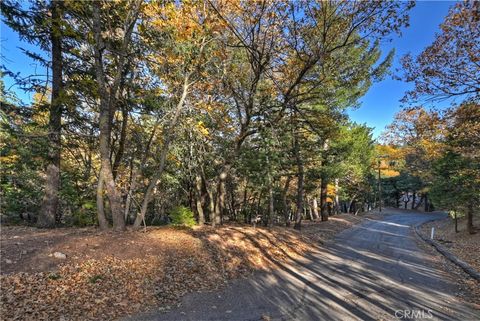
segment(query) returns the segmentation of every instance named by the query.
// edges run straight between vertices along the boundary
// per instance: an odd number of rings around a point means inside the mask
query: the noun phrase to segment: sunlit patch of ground
[[[128,231],[124,233],[101,232],[94,228],[77,229],[67,228],[44,230],[28,227],[2,227],[1,240],[1,318],[8,320],[108,320],[156,306],[167,309],[186,293],[200,290],[213,289],[223,285],[228,279],[246,275],[256,270],[267,270],[274,266],[273,262],[285,262],[299,257],[317,245],[333,237],[340,231],[360,222],[362,218],[349,215],[332,216],[328,222],[304,222],[301,233],[290,228],[278,227],[225,226],[215,229],[207,227],[190,230],[165,227],[148,229],[146,233],[139,231]],[[57,251],[66,255],[66,259],[58,259],[51,255]]]

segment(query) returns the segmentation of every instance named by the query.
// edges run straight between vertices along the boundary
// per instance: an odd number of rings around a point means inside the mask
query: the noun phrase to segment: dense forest
[[[409,2],[208,1],[36,1],[23,2],[1,1],[3,20],[27,42],[36,46],[38,51],[23,51],[47,72],[24,75],[2,64],[2,76],[14,79],[17,89],[33,93],[32,102],[20,101],[13,89],[1,84],[1,220],[6,222],[34,224],[39,227],[98,225],[102,229],[125,230],[127,225],[195,224],[216,226],[228,222],[287,225],[300,230],[302,220],[325,220],[339,212],[357,213],[385,206],[429,210],[446,209],[456,216],[468,216],[469,228],[473,234],[473,218],[480,210],[480,16],[480,2],[463,2],[453,5],[433,43],[417,57],[404,56],[402,71],[391,70],[394,52],[381,52],[379,45],[408,25]],[[350,121],[347,111],[361,106],[361,99],[372,85],[392,74],[414,85],[405,96],[401,110],[379,141],[372,138],[372,128]],[[452,103],[448,109],[431,108],[439,101]]]

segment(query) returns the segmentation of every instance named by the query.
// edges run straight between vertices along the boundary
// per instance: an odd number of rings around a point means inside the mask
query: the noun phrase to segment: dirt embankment
[[[216,229],[207,227],[185,230],[166,227],[148,229],[146,233],[137,231],[128,231],[124,233],[101,232],[93,228],[43,230],[27,227],[3,227],[1,233],[1,317],[6,320],[109,320],[155,306],[167,309],[186,293],[199,290],[214,289],[224,284],[228,279],[247,275],[256,270],[273,268],[272,261],[283,262],[299,257],[316,245],[334,237],[337,233],[362,221],[361,217],[349,215],[338,215],[325,222],[305,222],[301,232],[281,227],[267,228],[254,228],[247,226],[226,226]]]

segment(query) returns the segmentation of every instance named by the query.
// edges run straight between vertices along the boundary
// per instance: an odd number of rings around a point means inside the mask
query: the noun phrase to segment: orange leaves
[[[382,177],[395,177],[400,175],[400,172],[396,170],[390,169],[382,169],[381,172]]]
[[[1,276],[1,303],[2,319],[15,320],[111,320],[128,313],[141,310],[147,307],[160,304],[163,308],[173,303],[182,295],[194,289],[213,287],[223,278],[209,256],[200,239],[192,237],[188,232],[171,229],[157,229],[146,234],[140,233],[123,233],[120,247],[112,246],[99,247],[92,253],[92,246],[82,250],[82,246],[94,243],[114,244],[119,241],[114,234],[96,235],[95,231],[83,237],[81,242],[71,234],[61,235],[62,231],[48,231],[63,238],[56,246],[76,244],[74,256],[84,256],[83,251],[90,255],[94,253],[96,258],[83,257],[74,262],[68,261],[54,272],[16,273]],[[38,233],[32,229],[24,231],[21,245],[28,239],[34,239]],[[47,259],[37,258],[37,263]],[[23,265],[18,265],[17,269],[22,269]],[[48,246],[43,242],[38,245]]]
[[[190,2],[182,2],[181,4],[177,4],[170,2],[166,4],[161,4],[157,0],[146,5],[144,11],[145,15],[150,18],[151,26],[159,30],[166,29],[174,32],[175,40],[180,41],[184,39],[192,38],[195,33],[200,31],[200,26],[197,8]]]

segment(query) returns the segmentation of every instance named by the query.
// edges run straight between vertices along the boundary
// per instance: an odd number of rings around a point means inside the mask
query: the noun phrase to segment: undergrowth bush
[[[196,223],[193,212],[188,208],[183,206],[177,206],[171,210],[169,214],[169,215],[171,219],[171,223],[172,225],[181,226],[186,226],[190,227],[195,225]]]

